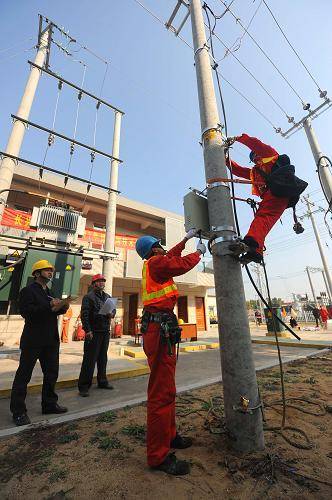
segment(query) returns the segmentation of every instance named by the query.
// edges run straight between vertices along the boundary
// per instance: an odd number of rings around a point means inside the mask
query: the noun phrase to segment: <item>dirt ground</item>
[[[195,442],[191,448],[177,452],[177,456],[191,460],[192,474],[182,477],[171,477],[161,472],[151,471],[146,467],[145,450],[145,405],[127,408],[74,422],[46,428],[36,428],[0,441],[0,499],[87,499],[126,498],[201,499],[206,498],[245,499],[249,498],[332,499],[332,353],[317,356],[285,365],[285,383],[288,402],[286,426],[302,430],[305,435],[293,429],[283,431],[283,435],[269,429],[280,426],[282,405],[269,406],[275,401],[280,400],[280,378],[278,368],[258,372],[259,387],[265,405],[266,451],[249,456],[240,456],[230,451],[223,423],[223,406],[221,386],[217,384],[181,395],[177,398],[178,429],[184,435],[191,435]]]

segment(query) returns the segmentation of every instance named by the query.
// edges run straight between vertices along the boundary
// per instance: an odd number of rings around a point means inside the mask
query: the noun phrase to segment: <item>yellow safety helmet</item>
[[[50,262],[45,259],[43,259],[34,263],[32,267],[32,275],[34,275],[35,271],[39,271],[45,269],[52,269],[54,272],[54,266]]]

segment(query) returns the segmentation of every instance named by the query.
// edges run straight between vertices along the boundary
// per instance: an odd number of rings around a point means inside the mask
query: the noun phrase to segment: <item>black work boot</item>
[[[60,414],[65,413],[69,410],[65,407],[61,406],[56,403],[54,406],[48,407],[43,407],[42,410],[42,414]]]
[[[13,420],[16,425],[19,426],[27,425],[31,423],[31,422],[27,414],[25,412],[24,414],[18,415],[13,415]]]
[[[150,467],[154,470],[159,470],[171,475],[185,475],[190,473],[190,466],[189,462],[182,460],[177,459],[174,453],[171,453],[166,456],[165,460],[160,464],[161,465]]]
[[[171,448],[180,449],[185,449],[190,447],[191,445],[192,447],[192,439],[189,437],[181,436],[177,433],[174,439],[171,441],[170,446]]]

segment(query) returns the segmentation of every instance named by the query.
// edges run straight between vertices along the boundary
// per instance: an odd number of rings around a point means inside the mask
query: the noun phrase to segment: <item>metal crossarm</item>
[[[114,192],[118,194],[121,192],[119,191],[100,184],[72,175],[50,167],[48,167],[39,163],[24,159],[10,154],[2,151],[0,151],[0,157],[3,158],[7,157],[10,158],[18,163],[20,162],[26,164],[52,172],[64,176],[66,176],[71,179],[80,181],[89,185],[97,187],[105,190],[109,192]]]
[[[29,60],[28,59],[28,63],[32,66],[64,83],[65,84],[77,90],[83,94],[101,103],[115,111],[121,113],[122,115],[126,114],[123,111],[117,108],[106,101],[100,98],[69,81],[63,78],[50,70],[40,66]]]
[[[123,161],[107,153],[69,137],[42,126],[33,122],[24,119],[12,114],[11,117],[16,121],[20,121],[25,124],[52,134],[65,140],[71,143],[71,144],[75,144],[98,154],[106,157],[112,160],[114,160],[120,163],[123,163]]]

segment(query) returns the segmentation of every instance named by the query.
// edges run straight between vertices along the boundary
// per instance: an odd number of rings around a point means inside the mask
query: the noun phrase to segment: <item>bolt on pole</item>
[[[17,113],[18,117],[28,120],[41,73],[39,69],[32,67],[30,73]],[[26,129],[26,124],[16,119],[13,124],[12,129],[6,148],[5,152],[14,156],[19,156],[20,151]],[[0,166],[0,190],[10,189],[16,163],[13,159],[4,156]],[[43,66],[47,56],[51,25],[43,33],[41,37],[34,63],[39,66]],[[4,207],[8,197],[8,191],[2,197],[2,204],[0,204],[0,220],[1,220]]]
[[[117,198],[118,194],[116,191],[118,190],[118,172],[119,162],[114,159],[111,162],[110,181],[109,185],[110,189],[108,196],[106,219],[106,229],[104,250],[107,252],[115,252],[115,241],[116,219]],[[122,113],[115,111],[114,124],[112,156],[119,159],[121,121]],[[103,273],[106,279],[105,290],[112,295],[113,273],[113,259],[105,257],[103,263]]]
[[[323,267],[327,281],[329,294],[332,295],[332,280],[327,260],[322,244],[316,223],[314,216],[311,209],[311,205],[308,195],[305,199],[307,206],[308,211],[308,215],[311,221],[315,236],[318,247],[320,254]]]
[[[314,131],[310,118],[307,118],[303,123],[304,128],[315,162],[321,182],[324,196],[325,196],[330,204],[332,197],[332,175],[330,171],[328,162],[324,159],[324,155],[321,149]],[[321,157],[323,159],[320,161]]]
[[[221,361],[226,425],[232,438],[230,442],[233,449],[243,452],[251,452],[265,448],[260,402],[252,351],[249,325],[240,264],[230,254],[229,245],[236,233],[229,187],[218,183],[207,190],[210,225],[216,227],[216,239],[213,248],[213,258],[220,344]],[[207,44],[202,11],[200,0],[191,0],[190,5],[195,64],[197,81],[206,181],[213,178],[223,178],[227,177],[222,136],[214,88],[209,51]],[[253,411],[246,411],[245,400],[249,400],[249,407]]]

